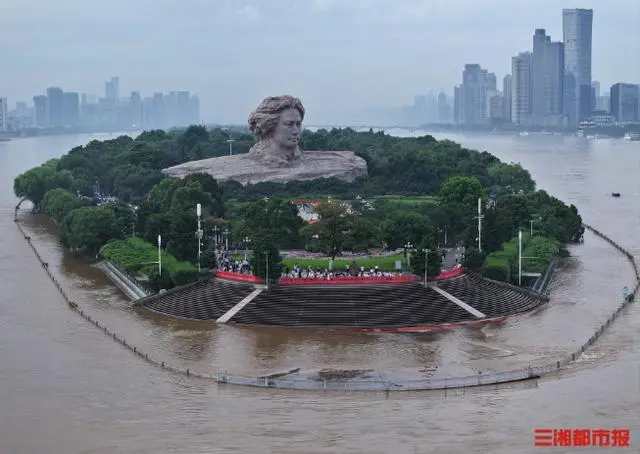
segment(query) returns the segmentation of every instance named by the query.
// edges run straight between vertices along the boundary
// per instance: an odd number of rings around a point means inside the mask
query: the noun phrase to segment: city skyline
[[[511,72],[503,80],[502,92],[496,88],[496,75],[477,63],[465,63],[460,85],[454,86],[454,123],[466,127],[495,127],[513,123],[521,127],[574,128],[581,124],[594,124],[602,126],[640,121],[640,85],[620,80],[601,95],[601,83],[593,78],[593,33],[594,13],[592,9],[562,9],[562,40],[554,41],[544,28],[536,28],[532,37],[532,45],[511,58]]]
[[[188,91],[153,92],[150,96],[145,96],[139,91],[133,91],[128,94],[120,93],[120,77],[113,76],[105,82],[102,96],[89,93],[80,93],[73,91],[66,91],[59,87],[50,86],[42,93],[32,96],[32,105],[24,101],[17,101],[12,109],[6,98],[0,97],[0,131],[19,131],[33,129],[58,129],[96,131],[106,131],[138,129],[169,129],[173,127],[181,127],[200,123],[200,108],[198,96]]]
[[[0,76],[0,93],[11,100],[28,99],[43,86],[68,86],[79,92],[100,92],[99,79],[114,73],[123,79],[122,91],[154,92],[183,87],[199,94],[203,108],[202,117],[206,122],[245,123],[247,115],[264,96],[287,93],[300,97],[308,108],[309,123],[353,117],[352,112],[379,107],[405,105],[417,93],[450,91],[464,62],[479,62],[501,77],[511,71],[510,58],[530,45],[530,31],[543,27],[551,37],[562,37],[561,11],[563,7],[596,8],[593,49],[593,76],[606,87],[620,81],[640,82],[640,63],[631,56],[640,54],[640,44],[635,31],[640,15],[637,0],[621,0],[609,7],[592,0],[584,0],[574,5],[547,0],[512,2],[493,0],[479,4],[469,0],[424,2],[420,1],[361,0],[345,2],[315,0],[295,5],[279,0],[263,2],[257,0],[208,2],[193,0],[183,2],[139,0],[134,6],[122,0],[87,3],[73,0],[55,8],[48,2],[33,0],[25,2],[4,2],[0,9],[0,24],[3,28],[0,53],[8,70]],[[114,27],[118,29],[117,39],[112,38]]]

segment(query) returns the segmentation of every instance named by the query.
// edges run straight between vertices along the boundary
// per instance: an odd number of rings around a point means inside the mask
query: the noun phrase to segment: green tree
[[[42,212],[46,214],[59,223],[61,222],[68,213],[82,205],[79,199],[73,193],[61,188],[56,188],[48,191],[42,200],[41,205]]]
[[[244,218],[247,234],[253,237],[265,235],[273,239],[278,247],[283,249],[299,247],[301,243],[299,232],[300,228],[304,225],[304,221],[298,216],[296,207],[286,200],[279,198],[270,198],[257,201],[250,204],[245,208],[245,214]]]
[[[329,201],[318,204],[315,210],[319,217],[318,221],[314,224],[309,225],[304,228],[301,233],[309,240],[315,238],[323,251],[333,259],[342,251],[347,235],[353,224],[353,215],[347,214],[345,205],[341,202]]]
[[[280,255],[274,239],[268,236],[260,236],[252,240],[251,246],[252,250],[252,254],[249,260],[254,275],[263,279],[267,276],[267,262],[268,264],[268,275],[270,279],[275,279],[281,276],[282,270],[282,259]]]
[[[441,273],[442,267],[442,259],[440,251],[432,247],[430,248],[420,247],[411,254],[411,266],[413,273],[421,277],[424,277],[425,255],[427,259],[427,266],[428,276],[435,276]],[[424,250],[429,249],[428,255]]]
[[[121,224],[113,207],[107,206],[89,206],[85,207],[81,207],[71,211],[64,219],[61,226],[61,239],[66,246],[84,253],[94,254],[105,244],[114,239],[122,238],[123,234]]]
[[[481,183],[476,177],[464,176],[453,176],[444,181],[439,194],[443,204],[461,205],[469,209],[477,207],[478,198],[485,198],[485,193]]]
[[[57,170],[59,160],[52,159],[37,167],[31,169],[17,176],[14,181],[14,192],[17,197],[24,198],[32,202],[36,211],[40,208],[40,204],[45,195],[49,190],[58,188],[69,189],[72,181],[72,176],[70,172]]]

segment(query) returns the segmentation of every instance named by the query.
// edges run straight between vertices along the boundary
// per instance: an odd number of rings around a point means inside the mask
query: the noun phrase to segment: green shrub
[[[148,276],[157,288],[165,288],[182,285],[196,281],[198,277],[198,270],[192,263],[179,261],[174,257],[163,250],[161,254],[162,276],[158,272],[158,253],[157,246],[136,237],[123,240],[113,240],[101,248],[101,254],[104,258],[114,262],[127,271]]]

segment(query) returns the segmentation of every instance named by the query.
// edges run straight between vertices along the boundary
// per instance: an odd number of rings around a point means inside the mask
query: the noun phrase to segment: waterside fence
[[[629,260],[635,271],[636,282],[634,287],[610,316],[580,348],[566,358],[544,366],[534,366],[508,371],[484,373],[460,377],[434,378],[426,378],[418,380],[390,380],[379,377],[368,379],[335,379],[325,380],[320,378],[300,377],[287,377],[287,373],[258,377],[239,376],[225,372],[205,373],[177,367],[151,357],[93,318],[73,301],[65,291],[50,270],[48,264],[43,258],[19,222],[17,207],[15,213],[15,224],[38,259],[47,274],[71,309],[111,338],[146,361],[163,369],[187,376],[211,380],[221,383],[268,388],[311,390],[382,391],[398,391],[452,389],[507,383],[540,378],[544,375],[557,371],[578,359],[605,331],[618,317],[623,310],[634,301],[640,285],[640,277],[637,266],[632,255],[611,239],[592,227],[585,224],[586,228],[615,248]]]

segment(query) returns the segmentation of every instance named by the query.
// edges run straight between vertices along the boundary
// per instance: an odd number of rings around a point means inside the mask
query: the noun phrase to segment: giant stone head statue
[[[253,155],[269,155],[270,157],[283,159],[290,161],[300,157],[299,143],[305,111],[300,99],[288,95],[267,97],[260,104],[249,116],[248,124],[251,131],[260,141],[250,150]]]

